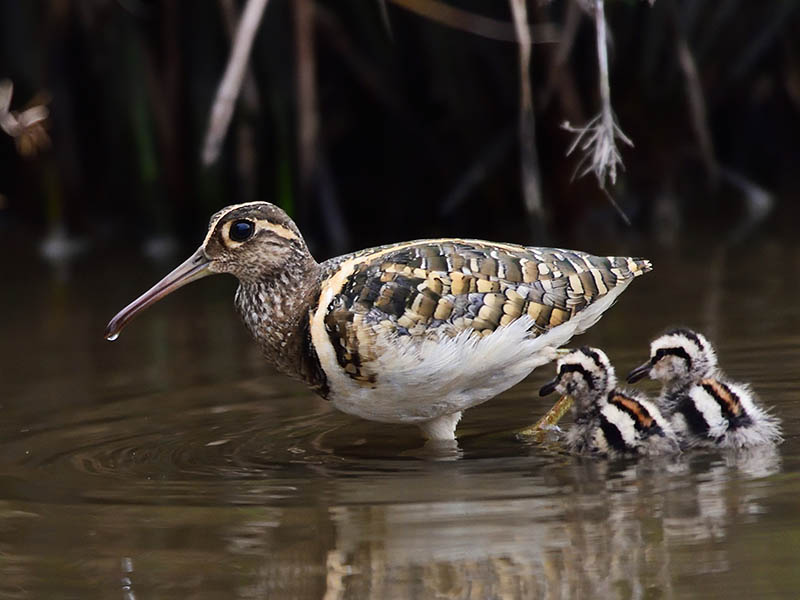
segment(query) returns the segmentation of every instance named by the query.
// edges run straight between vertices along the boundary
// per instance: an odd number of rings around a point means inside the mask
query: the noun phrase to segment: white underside
[[[361,384],[348,376],[338,365],[330,339],[317,327],[312,327],[312,338],[328,380],[331,401],[338,410],[369,420],[392,423],[412,423],[420,425],[426,437],[433,439],[454,439],[455,427],[462,411],[485,401],[518,383],[537,367],[556,359],[557,349],[596,323],[628,284],[616,288],[568,321],[535,338],[529,336],[533,322],[527,315],[481,339],[468,330],[452,338],[444,336],[422,339],[411,336],[400,336],[390,339],[376,349],[376,358],[367,365],[376,376],[375,384]]]

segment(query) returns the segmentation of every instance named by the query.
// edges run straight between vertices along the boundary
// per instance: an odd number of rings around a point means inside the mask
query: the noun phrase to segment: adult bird
[[[267,202],[254,202],[225,207],[212,216],[205,240],[194,254],[111,320],[105,336],[113,340],[134,316],[164,296],[190,282],[215,273],[230,273],[240,280],[234,301],[245,323],[270,362],[282,373],[300,379],[343,412],[379,422],[417,424],[428,439],[453,440],[462,411],[485,401],[519,382],[537,367],[556,358],[558,348],[596,323],[634,278],[652,269],[648,260],[623,257],[599,257],[576,251],[450,238],[409,241],[359,251],[319,263],[312,257],[298,228],[283,210]]]

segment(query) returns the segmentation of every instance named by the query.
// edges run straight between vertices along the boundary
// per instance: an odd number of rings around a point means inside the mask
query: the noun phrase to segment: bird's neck
[[[663,383],[662,388],[662,395],[666,397],[674,396],[683,392],[693,384],[692,380],[687,377],[687,378],[674,379]]]
[[[302,264],[294,265],[274,275],[240,282],[235,301],[241,316],[250,333],[260,345],[266,358],[281,372],[304,381],[312,386],[321,387],[324,382],[319,381],[320,377],[324,378],[313,350],[310,346],[309,325],[309,311],[315,308],[319,294],[319,265],[313,259]]]
[[[698,361],[689,369],[675,369],[662,375],[662,395],[674,395],[684,391],[693,385],[706,378],[715,378],[720,375],[715,363]]]
[[[571,408],[573,418],[576,423],[583,423],[588,422],[594,419],[599,409],[598,407],[598,403],[593,401],[595,399],[588,394],[577,393],[572,395],[573,401]]]
[[[675,395],[688,389],[688,388],[706,378],[713,378],[718,376],[718,371],[713,367],[706,367],[689,372],[685,372],[676,377],[674,377],[665,382],[662,389],[665,394],[670,395]]]

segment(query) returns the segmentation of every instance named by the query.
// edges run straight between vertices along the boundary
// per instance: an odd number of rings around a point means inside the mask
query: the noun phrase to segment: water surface
[[[500,397],[465,414],[458,450],[436,453],[425,449],[415,428],[371,424],[339,413],[299,385],[271,372],[232,310],[233,281],[218,277],[191,285],[143,314],[113,345],[101,339],[108,318],[172,267],[148,265],[132,256],[77,263],[67,277],[59,277],[32,259],[10,265],[0,300],[0,598],[327,598],[573,598],[796,597],[800,582],[800,438],[800,307],[800,249],[792,245],[756,241],[741,249],[652,253],[657,270],[634,283],[602,321],[579,341],[605,348],[622,374],[645,359],[649,338],[676,323],[697,327],[717,342],[722,365],[732,377],[749,382],[783,420],[787,441],[776,450],[744,454],[692,453],[675,460],[606,461],[571,458],[558,447],[518,439],[508,431],[534,422],[549,406],[535,391],[553,373],[548,366]]]

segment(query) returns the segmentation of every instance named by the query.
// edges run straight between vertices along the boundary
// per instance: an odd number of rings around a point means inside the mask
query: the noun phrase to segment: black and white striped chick
[[[745,448],[781,442],[781,431],[779,420],[759,405],[756,396],[748,386],[730,381],[719,370],[715,350],[705,336],[688,329],[680,328],[669,331],[652,342],[648,361],[630,372],[626,381],[633,383],[647,376],[662,383],[658,404],[670,420],[683,445],[688,447],[697,446],[728,448]]]
[[[593,454],[611,457],[666,454],[679,452],[679,443],[669,423],[654,404],[639,394],[635,394],[618,389],[615,372],[607,356],[601,349],[581,347],[558,360],[556,378],[541,388],[540,395],[546,395],[554,391],[573,397],[574,424],[567,433],[567,443],[571,451],[582,454]]]
[[[576,251],[454,238],[419,240],[366,249],[318,263],[309,251],[299,229],[284,211],[265,201],[226,207],[212,216],[204,242],[192,256],[111,320],[105,335],[114,340],[128,321],[154,302],[191,281],[217,273],[233,274],[239,281],[235,303],[247,327],[277,370],[300,379],[343,412],[379,422],[416,424],[431,439],[452,440],[462,411],[489,399],[524,379],[533,369],[557,358],[557,349],[592,326],[636,277],[652,269],[648,260],[625,257],[600,257]]]

